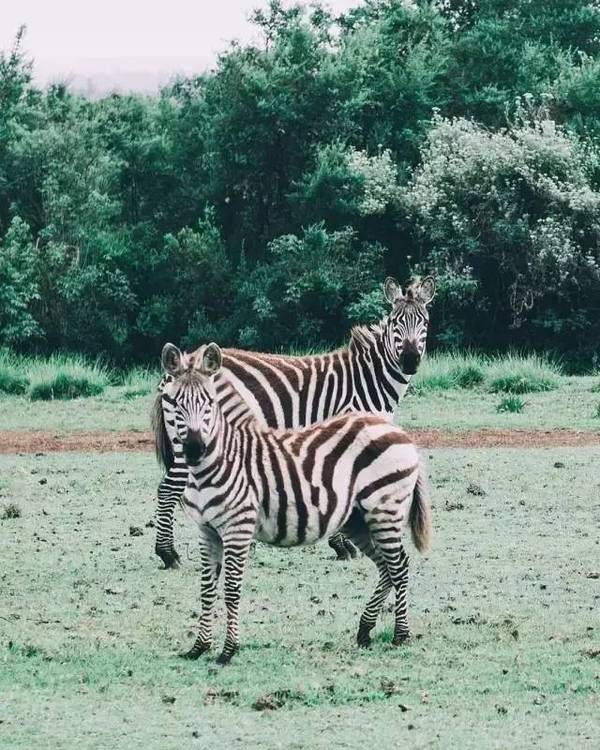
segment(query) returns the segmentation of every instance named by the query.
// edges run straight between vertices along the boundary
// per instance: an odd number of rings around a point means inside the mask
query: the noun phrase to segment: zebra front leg
[[[173,533],[173,518],[175,507],[184,491],[187,480],[188,472],[187,464],[178,462],[171,467],[163,478],[158,489],[158,503],[155,516],[157,531],[156,535],[155,552],[162,560],[166,569],[179,567],[180,558],[174,546]]]
[[[193,646],[188,652],[182,654],[182,658],[196,659],[211,648],[212,641],[212,630],[214,615],[214,606],[217,594],[217,585],[222,565],[223,553],[223,547],[220,537],[212,528],[205,526],[200,526],[201,585],[201,611],[198,634]]]
[[[354,559],[357,555],[357,549],[350,539],[346,537],[343,533],[338,531],[329,538],[328,541],[329,546],[335,551],[337,556],[336,559],[343,561],[347,560],[350,558]]]
[[[224,540],[224,583],[225,601],[227,612],[227,631],[223,649],[217,660],[217,664],[224,665],[229,663],[234,654],[239,650],[239,607],[243,577],[249,554],[252,535],[242,535],[238,533]]]

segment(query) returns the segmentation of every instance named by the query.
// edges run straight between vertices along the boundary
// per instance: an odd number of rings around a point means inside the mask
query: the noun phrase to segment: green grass
[[[550,391],[558,387],[562,373],[559,365],[547,358],[536,355],[524,357],[509,354],[492,362],[488,368],[489,386],[490,390],[495,393],[502,392],[506,393],[519,394]]]
[[[46,359],[32,359],[29,363],[29,367],[31,387],[29,393],[30,400],[60,400],[94,396],[101,394],[110,382],[110,371],[99,362],[93,363],[82,357],[74,355],[54,355]]]
[[[470,353],[441,353],[429,355],[425,358],[412,382],[412,386],[417,393],[426,394],[433,391],[446,390],[457,388],[473,388],[483,383],[485,379],[485,370],[488,360],[481,355]]]
[[[27,392],[29,384],[29,380],[25,374],[19,370],[19,362],[13,354],[4,349],[0,349],[0,393],[12,395],[21,395]]]
[[[497,407],[497,412],[517,413],[521,413],[525,407],[525,402],[518,396],[510,395],[502,398]]]
[[[398,408],[397,419],[405,428],[434,428],[464,430],[494,428],[599,430],[597,413],[598,398],[594,390],[599,376],[564,376],[541,362],[532,365],[532,358],[522,359],[511,357],[512,366],[474,354],[460,355],[436,355],[426,357],[410,386],[407,395]],[[110,382],[100,395],[73,400],[66,405],[63,401],[31,401],[27,395],[19,396],[0,394],[0,423],[5,430],[21,430],[32,429],[68,432],[74,429],[97,430],[147,430],[149,426],[149,413],[160,377],[158,369],[138,368],[125,375],[103,371],[101,383]],[[527,406],[520,414],[497,411],[499,398],[489,387],[491,374],[497,375],[520,368],[521,373],[527,372],[526,364],[530,372],[544,373],[557,385],[554,390],[528,393]],[[33,381],[44,361],[35,363],[30,372]],[[475,384],[482,370],[484,375],[483,383]],[[471,387],[459,387],[459,382]]]
[[[192,642],[198,608],[198,559],[194,529],[176,515],[176,540],[185,565],[178,571],[161,571],[153,554],[154,530],[144,526],[151,517],[158,473],[151,455],[96,455],[0,456],[1,499],[21,502],[22,517],[0,522],[4,563],[0,572],[0,727],[3,748],[88,749],[111,746],[165,750],[185,747],[218,750],[238,746],[266,748],[397,747],[526,748],[595,747],[599,729],[598,700],[600,677],[598,608],[600,604],[598,526],[597,448],[571,450],[432,451],[429,455],[435,531],[432,551],[424,558],[412,553],[410,588],[413,642],[397,650],[390,646],[392,615],[386,612],[373,648],[365,653],[353,645],[360,611],[375,582],[373,566],[366,558],[347,564],[334,563],[326,545],[300,550],[280,550],[257,544],[251,559],[241,606],[242,648],[231,667],[218,669],[210,657],[191,663],[176,658]],[[223,604],[218,605],[218,646],[223,636]],[[280,704],[278,710],[257,712],[256,702]],[[143,536],[130,536],[131,525],[143,528]],[[486,494],[472,493],[475,484]]]
[[[413,381],[413,388],[416,393],[427,394],[433,391],[448,390],[459,388],[468,389],[485,385],[492,392],[502,392],[519,394],[553,390],[560,384],[562,373],[559,365],[548,357],[537,355],[522,355],[511,353],[496,357],[492,357],[470,352],[460,353],[435,353],[426,357]]]

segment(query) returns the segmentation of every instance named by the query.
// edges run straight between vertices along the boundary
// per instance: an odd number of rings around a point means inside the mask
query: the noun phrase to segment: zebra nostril
[[[185,459],[190,464],[197,464],[205,452],[206,448],[204,443],[198,431],[193,431],[189,430],[183,446]]]
[[[420,353],[415,343],[410,341],[405,341],[400,359],[402,371],[406,374],[409,375],[415,374],[420,363],[421,357]]]

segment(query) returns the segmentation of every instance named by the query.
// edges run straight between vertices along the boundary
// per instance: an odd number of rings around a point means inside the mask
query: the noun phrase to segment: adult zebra
[[[379,415],[348,413],[299,430],[270,429],[259,422],[228,379],[218,377],[222,359],[219,347],[212,343],[187,356],[168,343],[163,350],[163,366],[175,379],[165,387],[162,398],[172,417],[190,471],[181,501],[187,515],[199,524],[201,556],[201,612],[198,635],[186,658],[197,658],[211,647],[214,604],[220,571],[223,565],[227,631],[223,650],[217,661],[226,665],[239,647],[238,625],[242,580],[253,538],[282,547],[313,543],[341,528],[377,566],[380,580],[360,620],[357,639],[360,646],[370,645],[370,634],[384,602],[393,587],[396,595],[393,645],[399,645],[408,638],[407,605],[408,559],[402,543],[402,530],[408,521],[417,549],[426,549],[430,535],[430,511],[422,468],[417,449],[404,432]]]
[[[231,349],[222,349],[222,375],[229,379],[257,417],[268,427],[287,428],[307,426],[336,415],[354,411],[382,413],[391,422],[395,408],[406,392],[411,376],[416,372],[425,350],[429,317],[427,307],[435,295],[435,283],[432,277],[413,280],[404,291],[396,280],[388,276],[384,284],[384,294],[391,307],[390,313],[377,324],[352,328],[350,346],[324,355],[300,357],[267,354]],[[159,486],[156,519],[157,533],[155,551],[167,568],[177,566],[180,561],[173,542],[173,512],[186,484],[188,469],[173,418],[161,399],[161,393],[172,378],[168,373],[161,382],[153,411],[153,426],[158,457],[167,471]],[[336,534],[328,541],[340,560],[355,555],[355,548],[345,540],[342,534]]]

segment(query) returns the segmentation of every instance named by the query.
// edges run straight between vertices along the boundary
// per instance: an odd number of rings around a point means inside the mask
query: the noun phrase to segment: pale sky
[[[71,63],[92,58],[195,58],[212,61],[231,39],[249,40],[252,36],[252,29],[247,20],[249,12],[257,6],[263,5],[263,0],[0,0],[0,48],[7,49],[18,27],[23,23],[27,24],[26,50],[41,63],[54,62]],[[336,13],[360,4],[360,0],[329,0],[328,4]]]

